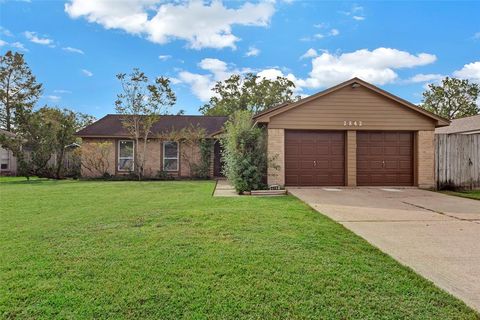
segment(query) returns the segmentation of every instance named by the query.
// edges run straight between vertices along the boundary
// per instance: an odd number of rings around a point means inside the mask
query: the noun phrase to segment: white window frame
[[[162,144],[162,167],[163,171],[171,172],[175,172],[179,171],[180,160],[179,159],[179,151],[180,147],[178,142],[174,141],[164,141]],[[167,143],[175,143],[177,146],[177,156],[175,157],[166,157],[165,151],[165,147]],[[171,160],[173,159],[177,160],[177,166],[175,170],[166,170],[165,167],[165,160]]]
[[[135,151],[135,144],[134,140],[130,140],[126,139],[127,140],[118,140],[117,144],[118,144],[117,164],[117,171],[123,172],[127,172],[134,171],[135,165],[134,159]],[[120,154],[120,143],[122,142],[132,142],[133,147],[132,150],[132,157],[121,157]],[[132,160],[132,169],[130,170],[120,169],[120,160],[123,159]]]

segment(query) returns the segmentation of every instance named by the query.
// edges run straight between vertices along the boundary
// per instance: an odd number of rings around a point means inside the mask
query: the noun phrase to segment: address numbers
[[[344,126],[345,126],[352,127],[350,126],[357,127],[361,127],[363,125],[362,121],[356,120],[347,120],[345,121],[344,122]]]

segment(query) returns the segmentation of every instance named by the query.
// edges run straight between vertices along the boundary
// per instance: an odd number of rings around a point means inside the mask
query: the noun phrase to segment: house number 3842
[[[344,126],[351,126],[358,127],[356,126],[361,127],[362,125],[362,121],[352,120],[346,120],[348,121],[344,121]]]

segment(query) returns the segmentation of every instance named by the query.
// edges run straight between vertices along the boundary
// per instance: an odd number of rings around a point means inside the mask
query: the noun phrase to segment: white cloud
[[[444,78],[445,76],[441,74],[417,74],[407,80],[407,82],[414,83],[433,82],[431,81],[435,82],[440,80]]]
[[[198,63],[199,68],[208,72],[202,74],[194,73],[187,71],[182,71],[178,73],[177,83],[184,83],[190,85],[192,91],[200,100],[204,102],[208,101],[213,94],[211,90],[214,86],[216,82],[225,80],[233,74],[243,74],[255,71],[249,68],[238,69],[234,65],[230,65],[223,61],[215,58],[205,58]]]
[[[340,32],[338,29],[334,28],[331,29],[327,31],[326,29],[324,33],[317,33],[315,34],[311,37],[304,37],[300,39],[300,41],[309,42],[309,41],[313,41],[321,39],[328,37],[332,37],[337,36],[341,33]],[[326,25],[324,24],[315,24],[314,27],[322,29],[326,27]]]
[[[183,71],[179,73],[179,81],[186,84],[190,85],[191,89],[195,96],[196,96],[203,102],[208,101],[212,95],[211,88],[213,87],[214,83],[212,80],[210,75],[205,75],[192,73],[187,71]]]
[[[61,99],[61,97],[56,95],[48,95],[44,97],[49,100],[50,100],[50,101],[55,103],[60,101]]]
[[[84,51],[81,50],[81,49],[70,47],[66,47],[62,48],[62,50],[73,53],[76,53],[84,55]]]
[[[73,93],[69,90],[57,89],[58,90],[54,90],[53,92],[59,94],[68,94]]]
[[[327,87],[336,84],[354,77],[359,77],[369,82],[381,85],[395,81],[398,76],[394,69],[409,68],[433,63],[436,59],[435,55],[424,53],[417,54],[417,55],[391,48],[378,48],[371,51],[363,49],[348,53],[338,54],[332,54],[328,52],[324,52],[312,60],[312,69],[307,79],[298,79],[296,83],[298,87],[314,88]]]
[[[355,20],[357,21],[361,21],[365,20],[364,9],[362,6],[356,5],[354,4],[349,11],[340,11],[340,13],[350,17]]]
[[[0,46],[3,46],[8,45],[8,42],[4,41],[0,39]]]
[[[173,57],[170,55],[159,55],[158,57],[161,61],[165,61],[170,59]]]
[[[45,45],[53,48],[55,45],[53,44],[53,40],[48,38],[41,38],[36,32],[26,31],[25,30],[24,34],[27,39],[31,42],[42,45]]]
[[[25,45],[19,42],[14,42],[9,44],[10,46],[19,50],[27,52],[30,51],[24,46]]]
[[[225,7],[221,1],[204,2],[198,1],[164,3],[160,0],[145,0],[117,1],[113,6],[111,0],[84,1],[80,0],[72,0],[65,5],[65,10],[71,18],[85,17],[89,22],[99,23],[107,29],[121,29],[131,34],[144,36],[149,40],[155,43],[163,44],[176,39],[186,40],[190,48],[198,49],[205,48],[236,48],[236,42],[241,40],[232,33],[232,25],[267,27],[275,10],[273,1],[261,2],[254,4],[248,2],[234,9]]]
[[[260,50],[258,48],[251,46],[246,53],[247,58],[248,57],[257,56],[260,54]]]
[[[208,101],[213,94],[211,90],[217,81],[221,81],[226,79],[238,70],[230,70],[227,63],[221,60],[212,58],[207,58],[202,60],[201,60],[198,66],[202,69],[209,72],[208,74],[198,74],[186,71],[180,72],[178,79],[183,83],[190,85],[192,91],[200,100],[204,102]]]
[[[339,30],[337,29],[331,29],[329,33],[330,36],[336,36],[340,34]]]
[[[476,82],[480,82],[480,61],[476,61],[468,64],[465,64],[462,69],[458,70],[453,73],[454,76],[459,78],[468,79]]]
[[[92,77],[93,75],[94,74],[90,71],[86,69],[82,69],[81,71],[83,74],[84,75],[88,77]]]
[[[0,34],[1,34],[8,37],[13,37],[13,35],[11,31],[1,26],[0,27]]]
[[[318,52],[315,49],[311,48],[307,50],[300,58],[301,59],[312,58],[318,56]]]

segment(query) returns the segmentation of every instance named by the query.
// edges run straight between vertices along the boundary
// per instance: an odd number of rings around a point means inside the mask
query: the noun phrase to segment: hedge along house
[[[434,188],[434,131],[436,127],[449,125],[448,121],[368,83],[357,78],[353,78],[336,86],[293,103],[281,105],[258,114],[254,117],[255,123],[266,126],[268,134],[268,153],[276,165],[268,168],[268,183],[289,186],[417,186],[423,188]]]
[[[161,172],[176,177],[193,177],[192,163],[198,163],[201,158],[200,147],[199,143],[192,145],[182,141],[169,141],[168,136],[174,132],[179,132],[183,129],[194,128],[199,128],[203,129],[207,139],[213,139],[213,135],[221,130],[228,117],[216,116],[200,116],[166,115],[159,117],[159,121],[153,124],[147,143],[147,153],[144,167],[146,176],[154,176]],[[82,138],[82,177],[93,177],[102,175],[104,171],[111,175],[126,175],[134,170],[134,153],[135,143],[122,122],[125,116],[116,114],[109,114],[92,124],[77,132],[77,136]],[[210,177],[221,176],[220,145],[215,139],[212,145],[210,164]],[[143,140],[141,140],[138,151],[143,152]],[[91,166],[96,161],[97,165]]]

